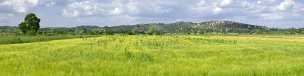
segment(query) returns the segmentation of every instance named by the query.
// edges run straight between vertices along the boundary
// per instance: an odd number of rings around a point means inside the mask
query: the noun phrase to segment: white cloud
[[[3,0],[5,1],[0,1],[0,6],[5,6],[12,7],[12,9],[13,9],[17,12],[22,13],[26,12],[31,8],[36,6],[37,5],[38,5],[39,0]]]
[[[53,6],[57,3],[53,1],[52,1],[47,3],[44,5],[47,7],[49,7]]]
[[[207,3],[206,2],[205,0],[201,0],[197,5],[198,6],[203,6]]]
[[[63,15],[67,17],[72,17],[85,16],[89,16],[97,14],[104,14],[106,11],[102,5],[102,4],[97,3],[95,0],[89,0],[87,1],[73,2],[73,3],[66,5],[68,6],[64,8],[63,11]]]
[[[219,7],[215,7],[213,10],[214,14],[217,14],[221,12],[222,10],[223,12],[223,9]]]
[[[281,5],[277,6],[277,8],[278,10],[283,11],[288,10],[288,9],[293,7],[295,4],[296,3],[295,0],[285,0],[281,3],[279,4]]]
[[[277,14],[271,13],[261,13],[263,14],[259,14],[261,18],[265,19],[266,20],[279,20],[284,18],[285,17],[281,14],[275,13]]]
[[[222,0],[222,2],[220,4],[221,7],[225,7],[231,5],[233,2],[233,0]]]
[[[236,2],[240,2],[240,0],[211,0],[213,1],[209,0],[200,0],[200,2],[199,2],[192,8],[199,11],[205,11],[203,12],[210,11],[214,13],[212,14],[218,14],[225,11],[227,9],[233,8],[235,6],[239,6],[240,8],[240,5],[233,5],[236,4],[240,4]]]
[[[131,0],[126,3],[126,8],[128,11],[129,12],[134,13],[132,14],[136,14],[140,12],[140,10],[138,6],[139,6],[139,3],[138,2],[134,0]]]
[[[164,1],[160,0],[153,0],[155,1],[147,0],[114,0],[107,2],[103,2],[96,0],[89,0],[87,1],[75,1],[71,3],[70,3],[63,9],[62,14],[67,17],[89,16],[94,16],[92,15],[99,16],[103,16],[122,15],[143,16],[147,16],[158,15],[169,13],[176,9],[175,7],[181,8],[179,6],[180,3],[172,3],[172,0],[168,0],[169,2]]]
[[[122,10],[120,8],[116,8],[110,12],[112,13],[110,14],[114,15],[118,15],[122,13]]]
[[[257,4],[261,4],[263,2],[261,1],[257,1]]]
[[[204,0],[201,0],[201,1],[196,4],[197,5],[192,6],[192,8],[194,11],[192,12],[197,12],[202,14],[206,14],[210,12],[214,14],[217,14],[221,12],[222,10],[223,12],[223,8],[218,5],[220,3],[216,2],[212,2]],[[226,5],[226,2],[222,3]]]
[[[170,10],[175,9],[177,8],[174,8],[179,6],[178,4],[180,3],[176,3],[171,0],[128,0],[126,3],[125,10],[128,14],[137,15],[156,15],[168,13],[173,11]]]

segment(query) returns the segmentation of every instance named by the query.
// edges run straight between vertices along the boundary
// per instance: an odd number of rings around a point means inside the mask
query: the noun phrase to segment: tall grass
[[[59,40],[44,42],[40,42],[24,44],[18,44],[0,45],[0,75],[7,76],[300,76],[304,75],[304,39],[301,37],[273,37],[251,36],[185,36],[180,35],[176,36],[103,36],[95,38]]]
[[[93,37],[95,36],[89,35],[83,35],[85,36],[77,35],[56,35],[52,36],[40,35],[35,36],[25,35],[0,35],[0,45],[3,44],[10,44],[25,43],[37,42],[44,41],[56,40],[63,39],[79,38],[82,38]]]

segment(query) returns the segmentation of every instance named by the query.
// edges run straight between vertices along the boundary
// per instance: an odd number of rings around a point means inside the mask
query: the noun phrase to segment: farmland
[[[3,76],[304,76],[304,36],[262,36],[252,35],[236,36],[192,35],[149,36],[147,35],[116,35],[108,36],[104,36],[87,38],[77,38],[60,40],[15,44],[4,44],[0,45],[0,75]]]
[[[95,37],[97,36],[93,35],[53,35],[55,36],[39,35],[34,36],[26,35],[0,35],[0,45],[3,44],[10,44],[25,43],[37,42],[46,41],[56,40],[63,39],[79,38]]]

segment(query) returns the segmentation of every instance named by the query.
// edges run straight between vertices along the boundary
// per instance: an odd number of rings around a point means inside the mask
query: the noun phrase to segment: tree
[[[22,33],[26,33],[28,29],[27,27],[28,27],[26,23],[25,22],[21,22],[19,25],[19,29],[20,29]]]
[[[292,28],[288,29],[288,34],[297,34],[298,33],[296,28]]]
[[[36,34],[40,27],[39,22],[40,24],[40,20],[34,13],[30,13],[28,14],[27,14],[24,20],[24,21],[19,24],[19,28],[23,34]]]
[[[133,30],[128,30],[127,33],[129,35],[136,35],[135,31]]]
[[[151,25],[148,30],[147,34],[152,35],[153,35],[157,34],[157,30],[156,26],[152,25]]]
[[[114,33],[112,29],[111,31],[111,27],[107,26],[105,26],[104,29],[104,33],[107,35],[114,35]]]

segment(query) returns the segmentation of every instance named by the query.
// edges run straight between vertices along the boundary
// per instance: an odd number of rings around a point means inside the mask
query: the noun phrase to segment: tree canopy
[[[19,28],[23,34],[36,34],[38,31],[40,27],[40,23],[39,25],[40,21],[40,17],[39,19],[34,13],[31,13],[27,14],[24,20],[24,21],[19,24]]]

